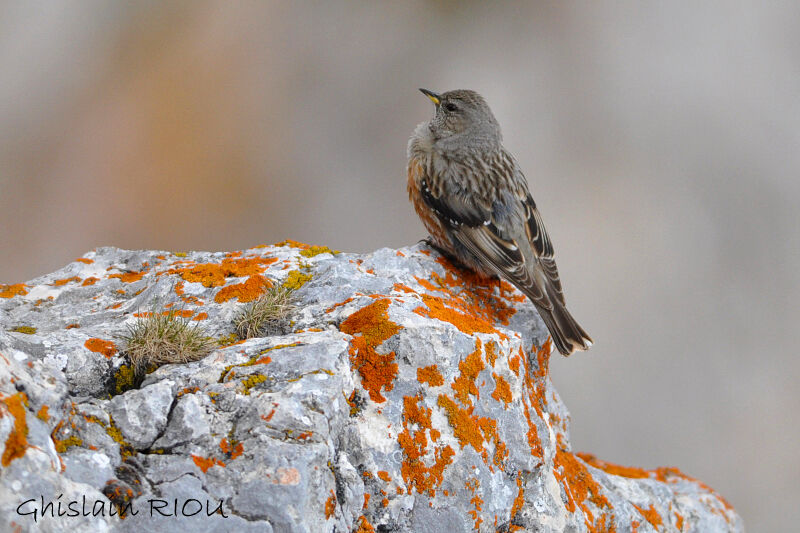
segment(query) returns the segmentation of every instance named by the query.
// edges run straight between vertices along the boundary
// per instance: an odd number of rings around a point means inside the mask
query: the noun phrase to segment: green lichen
[[[298,290],[305,284],[314,277],[310,274],[303,273],[298,270],[293,270],[288,273],[287,280],[283,283],[283,287],[292,290]]]
[[[259,374],[253,374],[246,378],[241,382],[244,387],[243,395],[249,395],[252,388],[263,382],[267,380],[266,376]]]
[[[185,252],[175,252],[172,254],[178,257],[186,257],[187,255],[187,253]]]
[[[287,382],[295,382],[299,381],[305,377],[305,376],[319,374],[323,373],[331,376],[335,373],[327,369],[319,369],[317,370],[311,371],[300,375],[294,378],[288,379]]]
[[[113,384],[116,395],[121,394],[126,391],[135,388],[137,380],[136,377],[136,372],[133,366],[122,364],[113,377]]]
[[[122,433],[116,425],[111,417],[109,416],[110,423],[105,428],[106,432],[113,440],[119,444],[121,457],[125,459],[134,455],[135,454],[135,450],[132,445],[125,440]]]
[[[323,253],[329,253],[333,255],[340,253],[340,252],[336,250],[332,250],[326,246],[321,246],[313,245],[306,249],[300,252],[300,255],[305,257],[310,258]]]
[[[221,336],[216,339],[216,343],[221,347],[225,347],[234,344],[239,340],[235,332],[230,334]]]
[[[230,373],[233,368],[240,367],[246,367],[261,364],[267,364],[264,360],[264,356],[271,351],[289,347],[299,346],[302,343],[293,343],[289,344],[281,344],[262,350],[252,357],[247,362],[229,365],[225,367],[218,380],[219,383],[223,383],[225,379],[231,375]]]
[[[65,453],[70,447],[79,446],[83,446],[83,441],[77,435],[71,435],[63,440],[54,439],[55,448],[58,453],[61,454]]]
[[[26,326],[18,326],[13,328],[9,331],[20,333],[31,335],[31,334],[35,334],[38,330],[34,327]]]

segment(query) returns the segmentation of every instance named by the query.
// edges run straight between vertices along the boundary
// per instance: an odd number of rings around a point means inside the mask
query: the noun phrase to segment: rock
[[[518,531],[744,531],[740,517],[715,491],[672,468],[648,470],[613,465],[570,449],[568,412],[548,377],[550,346],[545,328],[532,306],[507,283],[483,282],[459,270],[423,245],[362,255],[342,254],[289,241],[233,253],[130,251],[101,247],[58,271],[23,284],[0,286],[0,531],[273,531],[280,532],[413,531],[417,532]],[[132,379],[123,338],[142,313],[153,310],[153,302],[176,309],[221,345],[201,361],[162,365],[139,381]],[[296,289],[289,334],[238,341],[232,337],[234,316],[263,290],[265,280]]]
[[[166,428],[171,407],[176,400],[173,391],[175,382],[165,379],[137,390],[132,390],[112,398],[108,403],[108,411],[125,439],[136,449],[145,449],[150,447],[153,443]],[[178,430],[180,421],[175,421],[173,425],[173,433]]]

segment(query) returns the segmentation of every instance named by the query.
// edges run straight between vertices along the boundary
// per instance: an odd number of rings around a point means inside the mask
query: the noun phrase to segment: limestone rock
[[[568,413],[547,375],[550,349],[546,330],[531,304],[507,283],[483,282],[456,268],[423,245],[362,255],[340,254],[290,241],[233,253],[130,251],[101,247],[54,273],[20,284],[0,287],[0,531],[231,531],[286,532],[413,531],[417,532],[518,531],[554,532],[569,531],[743,531],[741,519],[715,491],[673,469],[644,470],[613,465],[570,449]],[[133,389],[122,339],[131,325],[153,306],[170,306],[221,344],[202,361],[161,365]],[[297,289],[289,334],[238,341],[232,337],[236,312],[262,292],[265,280]]]

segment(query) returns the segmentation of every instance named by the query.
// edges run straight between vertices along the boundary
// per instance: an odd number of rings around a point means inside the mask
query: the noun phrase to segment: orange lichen
[[[522,476],[522,472],[518,471],[516,478],[516,484],[518,488],[518,493],[513,503],[510,515],[510,519],[513,520],[517,513],[521,510],[524,503],[524,490]]]
[[[377,471],[377,476],[382,480],[386,482],[391,482],[392,479],[390,475],[389,475],[387,471]]]
[[[215,458],[207,458],[193,454],[190,454],[195,464],[200,468],[203,473],[205,473],[212,467],[216,465],[218,466],[225,467],[225,463]]]
[[[603,509],[611,510],[611,505],[609,501],[603,494],[602,487],[595,481],[587,467],[580,459],[567,450],[562,437],[559,435],[554,464],[554,474],[563,487],[567,496],[567,510],[572,513],[579,507],[583,512],[587,528],[591,531],[597,531],[601,521],[596,522],[594,515],[588,505],[587,501],[595,506],[604,514]],[[601,522],[605,524],[605,518]]]
[[[135,282],[140,280],[147,271],[143,270],[138,272],[127,272],[116,274],[112,274],[107,277],[110,278],[116,278],[120,279],[123,283],[130,283]]]
[[[656,480],[664,482],[674,482],[675,479],[688,481],[694,483],[711,494],[718,499],[725,509],[732,511],[734,510],[731,504],[723,497],[702,481],[685,474],[678,469],[673,467],[660,467],[650,472]]]
[[[529,370],[529,365],[525,364],[524,367],[522,401],[525,418],[528,428],[526,435],[532,455],[538,457],[543,457],[543,450],[539,436],[538,429],[531,412],[532,407],[540,417],[543,417],[543,405],[539,405],[543,400],[544,396],[539,390],[544,384],[537,383]],[[521,348],[519,349],[519,357],[526,357]]]
[[[50,416],[48,412],[49,408],[47,405],[43,405],[36,414],[36,417],[45,422],[49,422]]]
[[[684,517],[675,511],[674,513],[676,521],[676,527],[679,531],[683,531],[684,523]]]
[[[94,260],[86,258],[78,258],[74,261],[85,263],[83,264],[90,264],[94,263]]]
[[[425,294],[421,297],[427,308],[421,306],[414,310],[415,313],[428,318],[433,318],[450,323],[457,327],[462,332],[467,334],[480,333],[494,333],[496,330],[489,321],[474,314],[463,312],[445,305],[445,299]],[[453,303],[451,299],[448,303]]]
[[[24,283],[15,284],[9,285],[0,284],[0,298],[10,298],[14,297],[18,295],[23,295],[23,296],[27,294],[27,287]]]
[[[110,358],[118,351],[114,343],[114,342],[97,338],[90,338],[83,344],[86,348],[93,352],[99,353],[103,354],[106,358]]]
[[[199,391],[199,387],[195,386],[196,387],[186,387],[180,390],[175,396],[179,398],[187,394],[193,394]]]
[[[57,287],[65,285],[68,283],[81,281],[81,278],[77,276],[73,276],[73,277],[55,280],[52,284]]]
[[[648,509],[643,509],[643,508],[632,503],[632,504],[639,512],[653,527],[657,529],[663,522],[661,516],[655,508],[652,503]]]
[[[209,315],[205,312],[202,312],[198,314],[191,320],[198,321],[207,319]]]
[[[0,399],[0,403],[5,405],[5,409],[14,419],[13,425],[5,443],[5,447],[0,458],[0,463],[4,467],[8,467],[10,463],[14,460],[24,456],[29,445],[27,441],[28,429],[26,417],[25,405],[27,405],[27,396],[22,391],[15,394]],[[0,416],[4,416],[1,410]]]
[[[694,483],[711,494],[728,510],[732,511],[733,509],[729,502],[710,487],[701,481],[685,474],[676,468],[672,467],[661,467],[651,470],[634,467],[622,466],[600,460],[592,454],[580,453],[575,453],[578,457],[589,465],[610,474],[634,479],[643,478],[653,479],[665,483],[673,482],[676,480],[688,481]]]
[[[84,280],[81,285],[84,286],[89,286],[95,284],[98,280],[99,282],[99,278],[93,277],[89,277],[85,279]]]
[[[286,247],[286,246],[303,250],[311,249],[311,245],[306,244],[301,242],[290,239],[285,240],[275,244],[272,246],[279,247]]]
[[[595,456],[591,454],[578,452],[576,455],[586,463],[605,472],[610,474],[633,479],[642,478],[650,478],[651,472],[641,468],[622,466],[600,460]]]
[[[536,375],[539,378],[543,379],[549,374],[549,362],[552,349],[552,340],[548,337],[547,341],[543,344],[541,348],[537,349],[534,348],[537,357],[538,369]]]
[[[392,288],[392,291],[397,292],[402,292],[410,294],[417,294],[417,292],[411,288],[406,285],[399,283],[395,283]]]
[[[227,277],[246,277],[261,274],[267,266],[277,261],[277,258],[267,258],[258,256],[249,258],[236,258],[232,254],[220,263],[213,263],[197,264],[191,263],[186,267],[171,269],[167,273],[180,275],[185,281],[198,282],[208,288],[224,285]]]
[[[505,404],[504,408],[507,408],[509,403],[512,401],[512,394],[509,383],[501,376],[493,372],[492,374],[495,380],[496,386],[495,390],[491,395],[495,400],[504,402]]]
[[[487,363],[492,367],[494,367],[496,361],[498,356],[497,350],[499,345],[493,341],[489,341],[486,345],[485,351]]]
[[[391,300],[382,298],[355,312],[341,323],[340,330],[345,333],[353,336],[349,349],[351,365],[358,370],[361,377],[362,385],[368,392],[371,399],[379,404],[387,399],[381,394],[381,390],[390,391],[393,387],[393,382],[398,370],[398,365],[394,362],[395,352],[390,352],[386,354],[378,354],[376,348],[403,328],[389,320],[387,311]]]
[[[496,442],[495,451],[493,459],[493,464],[496,466],[502,466],[504,461],[508,458],[509,452],[504,442],[500,441],[497,437]]]
[[[474,478],[472,480],[468,480],[465,484],[465,488],[471,492],[473,496],[469,501],[474,505],[475,509],[467,512],[472,516],[474,523],[473,527],[475,531],[478,531],[480,525],[483,521],[483,519],[479,517],[479,513],[482,509],[483,499],[478,495],[477,491],[480,487],[480,483],[478,479]]]
[[[243,453],[243,444],[238,442],[235,446],[230,443],[227,438],[223,438],[219,445],[222,452],[229,456],[231,459],[235,459]]]
[[[428,281],[417,277],[418,282],[430,292],[441,292],[449,305],[462,313],[481,319],[484,323],[483,328],[490,327],[495,321],[507,326],[509,318],[517,311],[512,304],[524,301],[524,296],[516,292],[508,282],[484,279],[474,273],[454,267],[450,262],[443,258],[436,259],[445,269],[445,277],[441,276],[434,271]],[[470,323],[463,323],[462,318],[440,309],[442,302],[430,299],[426,304],[433,303],[439,312],[444,312],[446,316],[461,322],[461,327],[470,328]]]
[[[515,355],[509,358],[508,361],[509,368],[515,373],[515,375],[519,376],[519,369],[521,360],[521,356],[519,354],[515,354]]]
[[[354,297],[350,297],[345,300],[341,302],[339,302],[330,307],[325,310],[326,313],[329,313],[335,309],[341,306],[343,306],[350,302],[354,300]]]
[[[358,528],[353,533],[376,533],[374,528],[364,515],[359,517],[359,523]]]
[[[236,297],[240,303],[250,302],[255,300],[264,293],[265,289],[271,287],[272,283],[263,276],[257,274],[249,277],[245,282],[231,285],[224,287],[218,291],[214,298],[215,303],[222,303]]]
[[[479,391],[475,382],[480,372],[486,367],[481,357],[482,345],[480,339],[476,339],[475,350],[468,355],[465,359],[459,362],[460,375],[455,379],[451,386],[460,402],[466,406],[470,406],[471,402],[469,398],[470,394],[479,398]]]
[[[417,369],[417,380],[421,383],[427,383],[431,386],[438,386],[443,385],[444,381],[442,374],[440,373],[436,364]]]
[[[410,494],[416,486],[417,493],[431,493],[443,482],[443,471],[450,464],[455,453],[450,446],[434,446],[434,453],[433,464],[429,467],[423,459],[428,453],[428,441],[426,430],[430,436],[432,442],[439,440],[440,432],[431,426],[432,409],[418,405],[422,395],[404,397],[404,406],[402,422],[403,430],[398,436],[398,443],[404,455],[404,459],[401,464],[401,474]]]
[[[462,409],[450,398],[444,395],[439,395],[437,404],[444,409],[451,427],[462,448],[469,444],[479,453],[483,451],[484,437],[481,432],[481,426],[480,421],[490,419],[482,419],[472,414],[474,407],[470,407],[467,409]]]
[[[325,504],[325,514],[326,520],[331,518],[334,514],[336,505],[336,498],[335,494],[331,489],[330,496],[327,500]]]

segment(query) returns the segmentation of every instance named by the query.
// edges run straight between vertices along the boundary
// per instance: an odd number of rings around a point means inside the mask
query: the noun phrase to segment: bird
[[[410,201],[430,235],[429,244],[482,277],[506,279],[528,297],[545,323],[556,348],[566,357],[577,350],[588,350],[593,341],[566,308],[564,293],[554,257],[553,245],[528,187],[526,179],[515,158],[503,146],[500,126],[484,98],[474,90],[455,90],[439,93],[419,88],[435,105],[433,118],[416,126],[408,144],[408,190]]]

